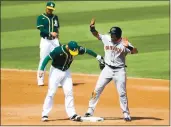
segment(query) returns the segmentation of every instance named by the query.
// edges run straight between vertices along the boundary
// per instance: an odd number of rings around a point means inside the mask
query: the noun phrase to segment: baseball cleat
[[[59,83],[58,88],[62,88],[62,85],[60,84]]]
[[[41,87],[42,86],[44,86],[44,84],[40,85],[37,85]]]
[[[128,113],[124,113],[124,119],[126,122],[130,122],[131,120],[131,118],[129,114]]]
[[[87,113],[85,113],[84,117],[91,117],[92,115],[93,114]]]
[[[123,119],[127,122],[130,122],[131,120],[131,118],[129,117]]]
[[[43,81],[38,81],[38,86],[44,86],[44,85]]]
[[[70,120],[80,122],[82,122],[81,116],[80,116],[76,114],[74,115],[70,118]]]
[[[42,119],[43,122],[47,122],[48,120],[48,116],[43,116]]]

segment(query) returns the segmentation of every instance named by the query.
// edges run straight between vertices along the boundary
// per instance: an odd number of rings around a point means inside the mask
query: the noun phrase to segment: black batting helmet
[[[120,27],[113,27],[111,28],[109,33],[112,34],[116,35],[117,38],[120,38],[122,35],[122,31]]]

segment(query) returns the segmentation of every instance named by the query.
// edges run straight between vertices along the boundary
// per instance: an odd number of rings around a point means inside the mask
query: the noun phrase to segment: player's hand
[[[95,24],[95,19],[93,17],[90,23],[90,26],[94,26]]]
[[[51,32],[51,34],[53,37],[57,37],[57,33],[55,32]]]
[[[96,59],[100,62],[98,63],[105,64],[103,57],[99,55],[97,55]]]
[[[123,38],[123,45],[126,47],[128,47],[129,43],[127,38]]]
[[[138,52],[137,48],[133,48],[133,51],[132,49],[131,54],[137,54]]]
[[[44,72],[45,71],[40,70],[39,73],[39,77],[41,78],[43,76]]]

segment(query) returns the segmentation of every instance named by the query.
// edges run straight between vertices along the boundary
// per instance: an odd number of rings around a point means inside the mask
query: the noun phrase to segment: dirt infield
[[[94,116],[104,117],[105,120],[102,122],[93,122],[95,123],[87,122],[75,122],[68,120],[64,107],[64,96],[62,88],[58,88],[57,92],[54,99],[55,99],[52,111],[50,112],[49,119],[50,121],[45,123],[41,121],[41,117],[42,105],[48,88],[47,84],[48,74],[46,74],[45,86],[39,88],[36,83],[36,73],[34,72],[15,71],[3,70],[1,73],[1,125],[169,125],[169,80],[156,80],[134,79],[128,79],[127,84],[127,91],[129,103],[130,110],[132,118],[132,122],[123,122],[121,110],[119,104],[117,92],[115,86],[112,82],[108,84],[103,92],[99,102],[96,109]],[[76,110],[78,114],[83,115],[87,109],[88,103],[91,93],[93,90],[98,77],[94,76],[72,75],[74,84],[74,90],[75,104]]]

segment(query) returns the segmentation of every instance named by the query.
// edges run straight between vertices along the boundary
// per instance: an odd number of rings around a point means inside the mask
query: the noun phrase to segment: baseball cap
[[[46,8],[50,9],[55,10],[55,3],[53,2],[48,2],[47,1]]]
[[[72,41],[71,40],[68,44],[69,51],[71,55],[76,56],[74,55],[78,55],[78,47],[79,47],[77,43],[78,42]]]

